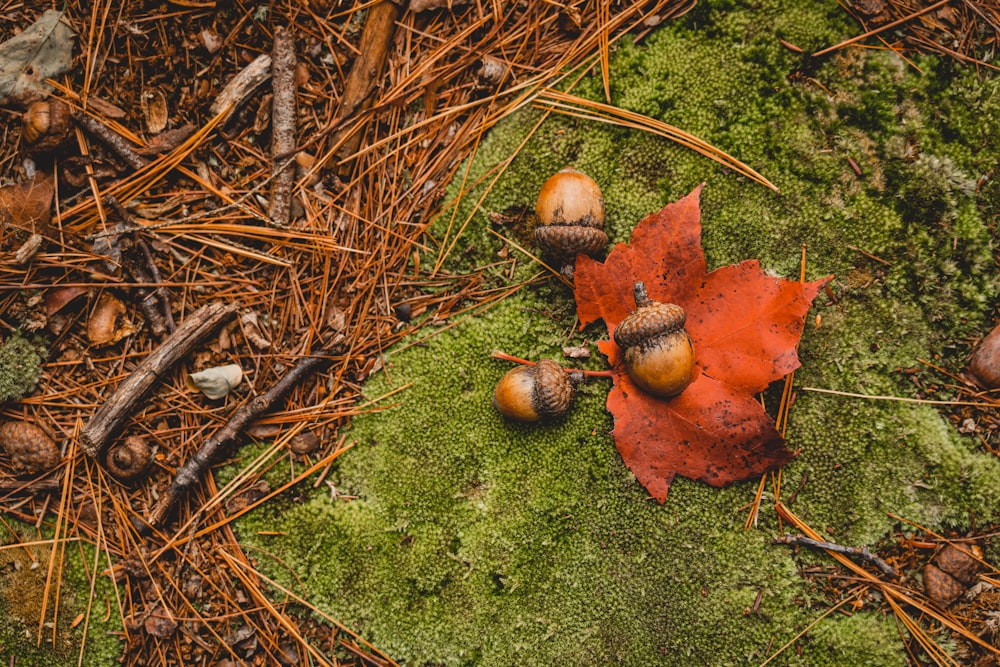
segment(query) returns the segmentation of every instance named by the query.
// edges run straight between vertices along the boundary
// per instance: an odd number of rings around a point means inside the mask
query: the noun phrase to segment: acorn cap
[[[534,392],[532,398],[533,407],[543,419],[559,416],[567,411],[572,401],[574,390],[573,384],[569,376],[559,364],[551,360],[541,360],[534,365],[535,379]]]
[[[614,340],[620,347],[627,348],[650,342],[659,337],[676,331],[683,328],[686,320],[686,315],[683,309],[675,304],[655,302],[651,302],[639,307],[618,324],[614,331]]]
[[[603,227],[605,214],[603,196],[599,187],[590,177],[568,166],[546,180],[539,193],[535,211],[541,225],[575,225],[598,228]]]
[[[601,229],[594,227],[580,226],[553,225],[535,227],[535,239],[544,254],[559,259],[573,259],[579,254],[585,254],[591,256],[598,255],[606,246],[608,242],[608,237]]]

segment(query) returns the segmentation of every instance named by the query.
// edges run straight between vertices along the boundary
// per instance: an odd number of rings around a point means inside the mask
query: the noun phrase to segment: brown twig
[[[191,314],[175,332],[162,343],[158,349],[148,356],[132,374],[122,382],[101,406],[81,431],[81,446],[88,456],[97,457],[122,426],[124,421],[132,412],[135,406],[153,386],[174,364],[185,356],[201,341],[238,310],[238,303],[225,304],[217,302],[208,304]]]
[[[396,31],[396,22],[402,14],[402,7],[391,0],[382,0],[369,9],[359,46],[360,54],[354,63],[346,80],[343,94],[336,118],[341,122],[360,110],[368,107],[371,102],[370,97],[377,83],[381,78]],[[345,138],[344,134],[352,130],[348,127],[340,129],[334,139],[334,145],[344,142],[339,152],[341,156],[351,155],[358,148],[361,132]]]
[[[135,242],[142,252],[147,265],[149,269],[152,280],[157,286],[155,292],[159,299],[163,314],[164,323],[168,332],[173,333],[177,328],[173,317],[171,304],[168,291],[163,285],[163,280],[155,261],[148,243],[140,236],[136,235]]]
[[[127,228],[122,232],[119,225],[115,227],[116,234],[108,241],[112,244],[117,237],[121,243],[127,243],[134,248],[124,248],[122,265],[126,272],[138,283],[151,283],[158,284],[155,288],[140,287],[135,288],[140,298],[140,306],[144,313],[151,330],[158,337],[162,337],[166,332],[172,333],[176,328],[172,315],[170,303],[166,290],[161,284],[162,279],[147,243],[137,234],[141,227],[114,196],[108,196],[105,201],[108,206],[113,209]],[[145,266],[141,265],[133,252],[128,252],[135,248],[140,249]],[[162,310],[157,309],[157,301]]]
[[[290,220],[292,191],[295,180],[295,161],[279,157],[295,149],[296,121],[296,98],[295,81],[296,59],[294,38],[286,28],[278,27],[275,32],[272,55],[272,83],[273,93],[271,118],[272,122],[271,166],[274,177],[268,214],[276,225],[287,226]]]
[[[149,164],[147,160],[138,154],[126,140],[108,127],[89,116],[83,113],[74,115],[76,122],[88,132],[96,137],[131,167],[136,170],[141,169]]]
[[[318,354],[301,358],[294,367],[264,393],[245,402],[213,436],[203,443],[196,453],[178,470],[169,488],[161,497],[151,512],[146,525],[136,526],[141,532],[148,532],[153,528],[162,526],[178,502],[192,486],[199,482],[214,462],[236,442],[247,425],[273,409],[301,381],[330,360],[331,356],[342,353],[339,341],[329,349]]]
[[[878,556],[874,554],[866,547],[850,547],[801,536],[787,534],[774,540],[775,544],[786,544],[796,546],[803,546],[815,549],[821,549],[860,559],[878,568],[882,573],[891,578],[897,577],[895,569]]]

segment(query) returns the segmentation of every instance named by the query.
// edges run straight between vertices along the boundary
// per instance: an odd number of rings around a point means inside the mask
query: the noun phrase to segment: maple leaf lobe
[[[673,478],[678,474],[719,487],[749,479],[791,460],[794,456],[753,394],[800,366],[796,349],[810,305],[829,278],[807,284],[766,276],[756,259],[708,272],[701,245],[700,186],[689,195],[644,218],[634,230],[629,244],[618,243],[603,263],[584,256],[578,257],[574,281],[577,309],[582,326],[602,318],[610,333],[633,310],[632,285],[644,281],[651,299],[680,305],[687,313],[687,329],[695,346],[695,379],[679,396],[664,400],[643,393],[623,371],[621,349],[611,339],[597,344],[617,372],[606,404],[615,419],[613,438],[623,460],[654,498],[663,504]]]

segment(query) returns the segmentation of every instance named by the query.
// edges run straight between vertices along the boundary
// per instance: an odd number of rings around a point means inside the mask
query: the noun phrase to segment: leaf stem
[[[513,356],[499,350],[495,350],[491,353],[491,357],[524,365],[533,366],[536,362]],[[583,370],[563,368],[566,373],[579,373],[587,377],[605,377],[610,378],[614,376],[614,371],[610,370],[599,371],[591,370]]]

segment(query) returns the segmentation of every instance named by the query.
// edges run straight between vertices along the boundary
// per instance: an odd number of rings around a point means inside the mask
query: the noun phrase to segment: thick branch
[[[370,105],[370,97],[381,77],[396,32],[396,23],[403,11],[402,7],[391,0],[382,0],[371,7],[363,30],[359,47],[360,53],[353,64],[347,78],[337,117],[341,121],[349,117],[357,111]],[[349,155],[355,151],[360,140],[360,133],[346,139],[339,152],[342,155]],[[347,129],[342,129],[335,135],[334,144],[341,142]]]
[[[211,303],[194,312],[151,354],[116,389],[100,407],[92,418],[81,430],[81,443],[84,450],[90,457],[97,457],[121,428],[135,407],[159,379],[178,361],[184,357],[200,342],[237,311],[238,304]]]
[[[250,423],[276,407],[300,381],[329,361],[330,357],[341,352],[338,348],[300,359],[294,367],[264,393],[247,401],[233,415],[212,437],[205,441],[195,455],[180,468],[167,491],[162,495],[150,514],[147,526],[138,526],[144,532],[164,524],[178,502],[190,488],[200,481],[214,463],[236,443],[242,432]]]
[[[271,145],[273,181],[268,215],[274,223],[280,226],[288,225],[290,218],[292,190],[295,182],[295,161],[279,157],[295,149],[296,121],[295,71],[296,66],[295,39],[286,28],[278,27],[275,32],[272,56],[272,84],[273,90],[272,113],[272,140]]]

